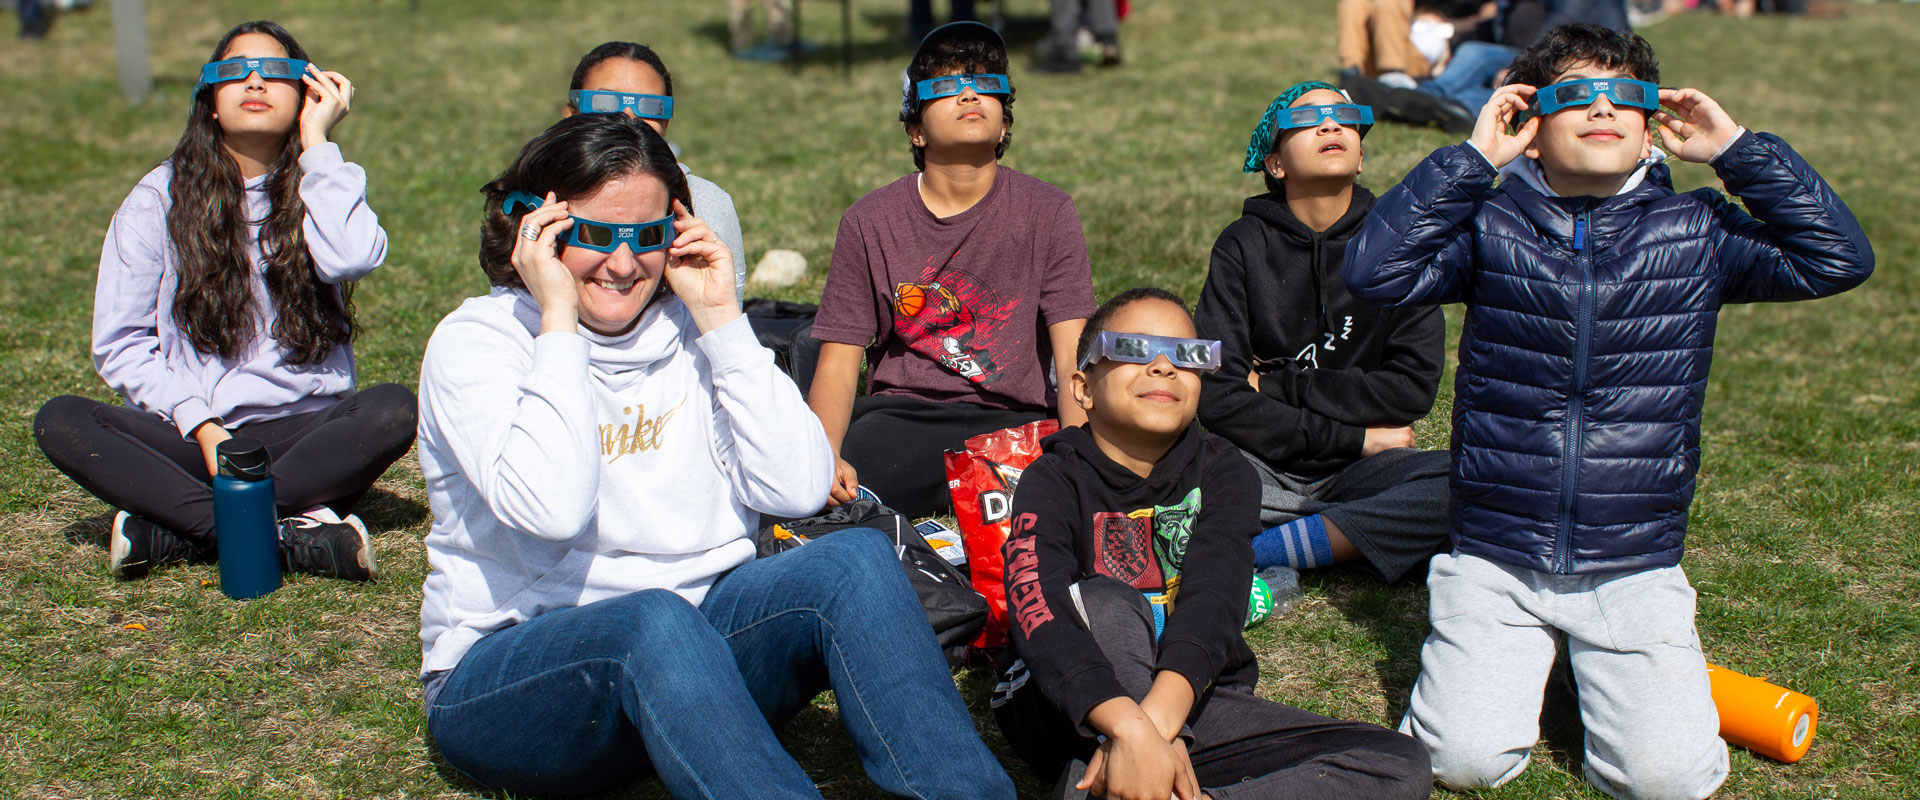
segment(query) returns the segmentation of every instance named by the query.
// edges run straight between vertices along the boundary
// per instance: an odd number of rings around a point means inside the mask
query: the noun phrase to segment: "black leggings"
[[[34,421],[34,439],[51,462],[80,486],[112,506],[164,526],[211,553],[215,543],[211,480],[200,445],[182,438],[172,423],[152,413],[75,396],[60,396],[44,404]],[[345,515],[390,465],[409,451],[415,433],[416,403],[413,393],[398,384],[381,384],[345,397],[331,407],[243,425],[232,432],[264,441],[271,456],[276,503],[284,515],[324,504]]]

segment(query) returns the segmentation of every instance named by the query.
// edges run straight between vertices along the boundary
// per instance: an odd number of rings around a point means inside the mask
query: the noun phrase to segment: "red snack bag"
[[[958,526],[963,537],[973,589],[987,599],[989,614],[986,626],[972,645],[982,648],[994,648],[1006,646],[1006,602],[1003,578],[1004,567],[1002,548],[1009,535],[1011,500],[1018,480],[1025,467],[1041,454],[1040,440],[1060,430],[1056,419],[1044,419],[1018,427],[982,434],[966,440],[966,452],[946,451],[945,468]]]

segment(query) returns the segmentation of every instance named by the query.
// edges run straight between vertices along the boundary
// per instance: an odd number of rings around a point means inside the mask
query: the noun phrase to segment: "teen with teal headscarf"
[[[1386,309],[1352,296],[1338,276],[1346,243],[1375,203],[1372,193],[1355,182],[1363,166],[1363,138],[1373,122],[1371,108],[1356,105],[1329,83],[1310,81],[1292,85],[1269,105],[1250,139],[1242,170],[1262,173],[1267,191],[1245,200],[1242,216],[1223,231],[1212,250],[1209,274],[1195,314],[1199,336],[1222,341],[1222,368],[1204,377],[1199,416],[1204,426],[1242,449],[1262,481],[1262,532],[1254,541],[1257,567],[1315,568],[1347,562],[1388,583],[1421,565],[1447,543],[1447,453],[1416,449],[1412,425],[1431,410],[1442,371],[1444,320],[1438,309]]]

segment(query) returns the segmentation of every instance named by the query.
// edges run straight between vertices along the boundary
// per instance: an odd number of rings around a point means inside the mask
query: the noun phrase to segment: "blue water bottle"
[[[270,472],[270,457],[263,443],[253,438],[237,437],[219,443],[216,447],[217,472],[212,481],[221,588],[230,599],[245,600],[269,594],[281,586],[281,557],[273,482]]]

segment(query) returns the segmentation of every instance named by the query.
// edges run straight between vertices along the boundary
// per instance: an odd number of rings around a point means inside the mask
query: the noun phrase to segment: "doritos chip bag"
[[[1006,646],[1006,600],[1003,580],[1004,566],[1002,547],[1010,534],[1011,499],[1022,470],[1041,454],[1040,440],[1060,430],[1058,420],[1048,419],[968,438],[965,452],[948,451],[945,455],[945,467],[957,522],[964,539],[972,585],[988,601],[989,618],[974,647],[994,648]]]

